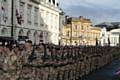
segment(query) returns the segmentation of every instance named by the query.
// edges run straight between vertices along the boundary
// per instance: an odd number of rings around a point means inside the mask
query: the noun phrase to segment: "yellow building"
[[[90,36],[89,34],[90,40],[89,41],[89,45],[96,45],[96,41],[99,45],[100,43],[101,45],[100,40],[101,28],[97,27],[91,27],[90,32]]]
[[[96,41],[96,37],[99,41],[100,33],[100,29],[96,28],[97,27],[92,27],[92,23],[90,19],[87,19],[82,16],[78,17],[80,18],[75,18],[73,17],[67,18],[66,23],[65,27],[64,25],[62,32],[63,30],[63,35],[62,39],[63,45],[95,45]]]

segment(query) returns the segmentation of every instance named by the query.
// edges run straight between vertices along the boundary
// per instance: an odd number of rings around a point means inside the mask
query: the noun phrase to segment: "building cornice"
[[[42,1],[40,5],[48,8],[55,11],[60,13],[60,9],[59,8],[54,6],[55,5],[51,5],[48,3],[44,3]]]
[[[37,4],[40,4],[40,0],[30,0],[28,1],[33,2]]]

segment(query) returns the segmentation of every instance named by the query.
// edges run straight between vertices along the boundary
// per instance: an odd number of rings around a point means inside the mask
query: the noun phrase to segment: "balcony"
[[[40,1],[42,0],[29,0],[32,2],[37,3],[35,4],[40,4]]]

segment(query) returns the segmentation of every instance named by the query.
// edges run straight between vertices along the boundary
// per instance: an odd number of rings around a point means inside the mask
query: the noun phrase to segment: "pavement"
[[[104,66],[104,67],[89,74],[88,75],[88,76],[83,77],[82,80],[120,80],[120,77],[115,75],[117,69],[120,68],[120,59],[116,59],[118,60],[115,60],[110,64],[106,66]]]

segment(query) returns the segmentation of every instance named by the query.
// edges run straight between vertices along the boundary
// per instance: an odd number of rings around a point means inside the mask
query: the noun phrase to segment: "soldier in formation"
[[[89,68],[90,66],[92,70],[94,69],[94,64],[91,59],[98,58],[96,59],[101,60],[104,60],[106,57],[99,57],[101,59],[98,59],[99,58],[97,57],[90,57],[89,56],[87,60],[87,56],[96,55],[107,56],[107,57],[108,60],[110,56],[109,55],[105,49],[100,47],[101,48],[89,47],[83,47],[65,46],[59,46],[47,44],[41,44],[37,46],[35,44],[33,47],[32,43],[33,45],[32,41],[28,40],[27,41],[23,41],[18,43],[11,44],[8,42],[6,42],[0,41],[0,79],[7,80],[26,80],[24,79],[31,80],[73,80],[77,79],[85,74],[86,71],[84,70],[89,69],[89,71],[91,71]],[[91,63],[89,67],[87,61],[88,61],[89,59],[89,64],[91,61]],[[112,51],[110,48],[107,48],[107,50]],[[120,48],[115,48],[115,50],[118,50]],[[106,51],[104,55],[102,51]],[[102,66],[104,63],[104,61],[102,61]],[[46,67],[41,67],[41,66],[45,66]],[[99,64],[99,61],[98,62]]]

